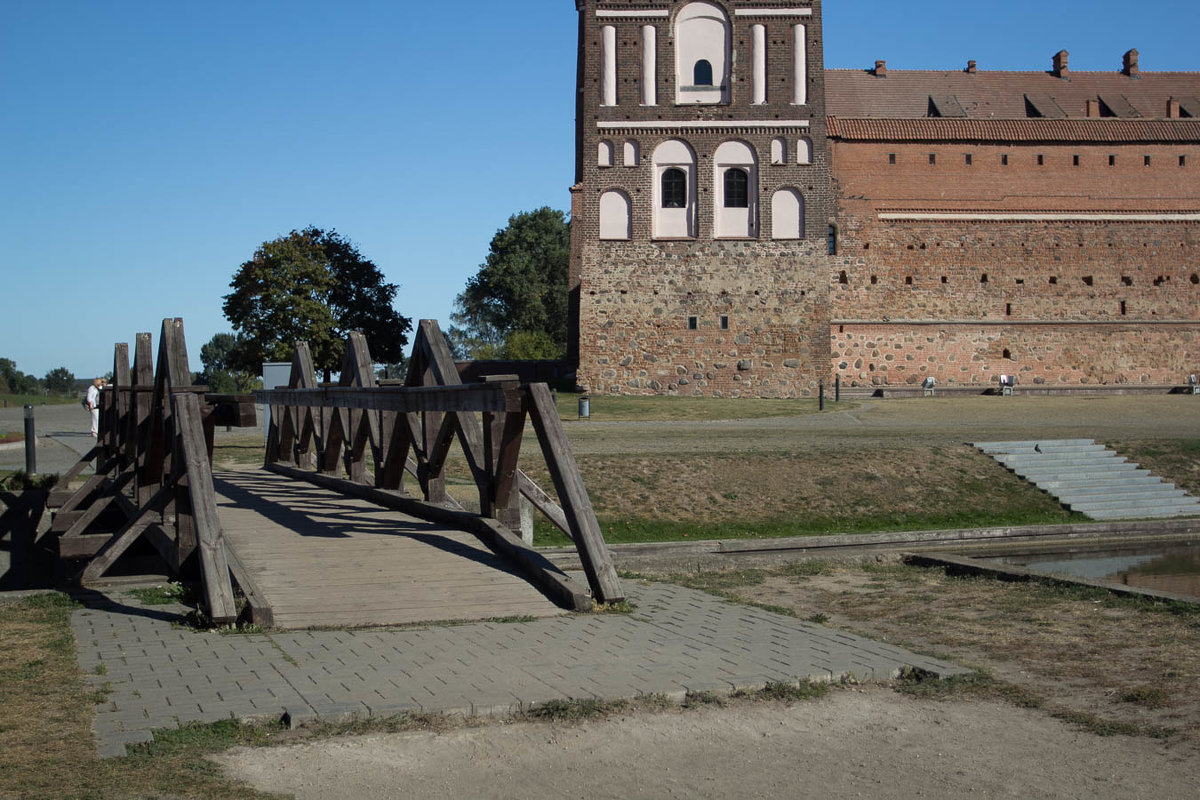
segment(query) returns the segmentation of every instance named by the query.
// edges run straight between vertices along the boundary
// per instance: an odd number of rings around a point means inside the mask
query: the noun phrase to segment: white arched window
[[[796,150],[797,156],[797,163],[805,165],[812,164],[813,158],[813,148],[811,139],[802,136],[797,142],[797,146]]]
[[[639,165],[640,153],[639,143],[635,140],[625,140],[623,148],[623,164],[627,167],[635,167]]]
[[[697,200],[696,161],[695,153],[686,142],[672,138],[655,147],[653,158],[654,167],[653,200],[653,234],[655,238],[694,238],[697,234],[696,209]]]
[[[603,167],[611,167],[614,163],[614,148],[612,142],[607,140],[601,140],[598,145],[598,150],[597,165]]]
[[[631,213],[631,206],[629,197],[621,190],[608,190],[601,195],[599,205],[599,239],[604,240],[629,240],[632,236]]]
[[[758,191],[757,158],[753,148],[747,143],[735,140],[722,143],[714,154],[714,207],[715,223],[714,228],[716,237],[749,238],[757,237]]]
[[[787,164],[787,144],[785,139],[781,137],[777,137],[771,141],[771,164]]]
[[[683,6],[675,21],[676,81],[676,104],[717,104],[729,102],[730,67],[731,62],[730,25],[726,12],[715,3],[698,0]]]
[[[771,204],[771,211],[772,239],[803,239],[805,234],[805,219],[804,200],[799,191],[793,188],[785,188],[777,191],[773,194]]]

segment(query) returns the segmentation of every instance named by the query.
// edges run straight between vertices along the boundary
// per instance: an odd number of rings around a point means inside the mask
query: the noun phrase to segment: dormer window
[[[711,63],[707,60],[702,59],[696,62],[693,71],[693,85],[698,86],[713,86],[713,71]]]

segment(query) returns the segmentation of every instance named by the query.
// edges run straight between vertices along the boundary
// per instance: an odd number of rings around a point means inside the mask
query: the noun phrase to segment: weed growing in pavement
[[[1151,709],[1164,708],[1170,704],[1170,694],[1163,688],[1155,686],[1138,686],[1121,691],[1116,699],[1121,702],[1135,704]]]
[[[196,600],[195,592],[187,585],[177,582],[171,582],[150,587],[136,588],[129,591],[128,594],[134,597],[144,605],[164,605],[176,603],[187,605],[194,604]]]

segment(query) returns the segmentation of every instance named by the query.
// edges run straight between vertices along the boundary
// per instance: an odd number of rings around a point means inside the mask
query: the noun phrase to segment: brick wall
[[[962,143],[835,143],[832,173],[840,191],[840,250],[830,276],[833,366],[847,383],[915,383],[929,373],[948,383],[991,382],[1002,373],[1018,373],[1031,382],[1068,383],[1177,382],[1198,367],[1194,341],[1200,329],[1200,223],[1177,219],[1178,212],[1200,211],[1200,149],[1194,145],[1072,144],[1003,146]],[[1103,219],[1011,221],[1004,216],[1020,212],[1101,214]],[[1131,214],[1166,216],[1159,221],[1112,219]],[[937,220],[905,219],[906,213],[937,213]],[[945,215],[969,211],[976,219],[952,220]]]

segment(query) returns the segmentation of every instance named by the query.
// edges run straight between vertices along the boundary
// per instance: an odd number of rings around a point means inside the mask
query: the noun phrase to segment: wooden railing
[[[254,425],[253,399],[213,395],[203,386],[192,385],[182,319],[164,319],[156,362],[153,358],[150,333],[137,333],[132,370],[127,343],[116,344],[112,384],[100,394],[100,427],[96,445],[59,479],[60,490],[52,493],[47,504],[54,512],[51,532],[56,534],[60,558],[80,567],[73,578],[87,586],[105,575],[136,541],[146,541],[158,552],[172,577],[201,578],[208,615],[214,622],[229,623],[237,617],[225,547],[216,508],[210,463],[215,423]],[[69,486],[94,463],[96,472],[73,490]],[[115,531],[95,532],[116,517]]]
[[[420,321],[407,378],[401,385],[377,385],[366,340],[359,332],[349,336],[337,386],[318,386],[308,345],[297,342],[288,387],[259,391],[259,399],[271,409],[265,458],[268,469],[351,494],[424,518],[472,530],[497,552],[512,558],[546,591],[573,608],[588,608],[593,600],[610,604],[625,597],[548,387],[540,383],[524,385],[500,376],[479,384],[461,385],[448,346],[435,320]],[[590,597],[518,537],[522,495],[575,543],[590,587]],[[446,491],[446,460],[457,441],[479,496],[479,514],[466,512]],[[518,467],[527,419],[531,423],[559,502],[546,493]],[[414,477],[422,496],[418,498],[406,491],[405,473]]]

